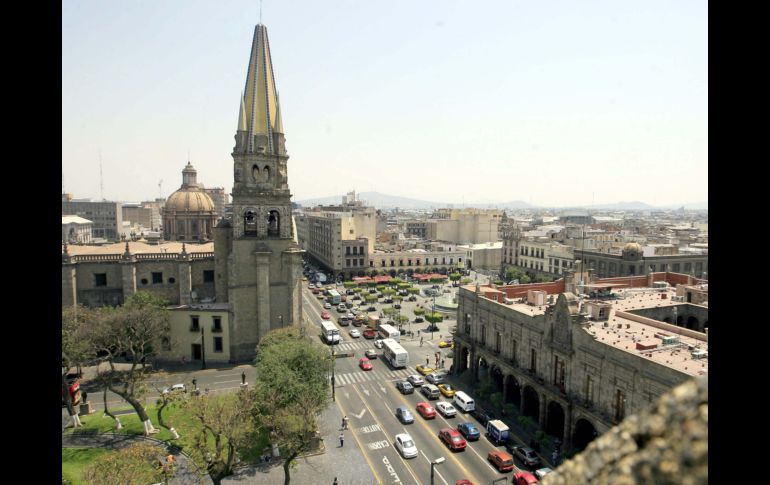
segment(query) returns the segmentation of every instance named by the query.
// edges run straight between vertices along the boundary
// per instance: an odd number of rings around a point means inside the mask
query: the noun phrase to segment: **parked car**
[[[430,324],[425,330],[426,332],[439,331],[439,329],[437,325],[435,324]]]
[[[477,427],[473,424],[469,422],[465,422],[458,424],[457,429],[468,441],[475,441],[480,439],[480,433]]]
[[[353,308],[354,304],[350,301],[346,301],[345,304],[346,308],[349,309]]]
[[[394,301],[390,298],[387,298],[383,300],[383,303],[388,304],[392,304],[393,302]]]
[[[412,414],[407,407],[402,405],[396,408],[395,414],[396,416],[402,424],[409,424],[414,422],[414,418]]]
[[[367,311],[370,312],[376,312],[376,307],[372,306],[371,306],[367,308]]]
[[[413,440],[409,434],[404,433],[396,435],[395,440],[394,446],[404,458],[413,458],[418,456],[418,451],[415,445]]]
[[[427,402],[420,402],[416,404],[416,409],[424,419],[434,419],[436,415],[435,409]]]
[[[361,335],[360,331],[354,328],[348,331],[351,338],[359,338]]]
[[[324,303],[323,307],[325,308],[323,309],[331,309],[331,304],[329,302],[325,302],[327,303]]]
[[[433,372],[426,375],[426,381],[432,384],[437,385],[445,382],[445,374],[440,372]]]
[[[421,374],[426,376],[434,372],[434,369],[428,366],[424,366],[421,364],[415,365],[415,369]]]
[[[539,479],[537,480],[542,480],[545,476],[553,471],[553,470],[547,467],[546,467],[538,469],[534,473],[534,475]]]
[[[493,450],[488,453],[488,460],[494,465],[497,470],[501,472],[505,472],[513,470],[514,464],[512,456],[504,451],[498,450]]]
[[[512,483],[515,485],[532,485],[538,483],[538,479],[532,474],[528,472],[516,472],[513,477]]]
[[[515,456],[521,460],[527,467],[534,468],[540,465],[541,461],[539,457],[533,449],[529,447],[513,444],[510,440],[506,444],[506,448]]]
[[[446,383],[442,383],[437,385],[437,386],[439,390],[442,394],[443,395],[447,397],[453,397],[455,393],[455,389],[450,385]]]
[[[424,321],[425,320],[421,317],[416,317],[414,321],[414,323],[423,323]]]
[[[417,301],[417,297],[413,295],[407,298],[407,300],[411,302],[415,302]]]
[[[446,444],[451,450],[463,450],[467,447],[467,442],[457,430],[450,428],[444,428],[439,431],[438,435],[440,440]]]
[[[361,297],[357,294],[353,296],[352,300],[361,300]]]
[[[436,403],[436,408],[443,416],[447,418],[456,416],[457,412],[450,402],[439,401],[441,402]]]
[[[359,367],[363,370],[372,370],[373,366],[368,358],[364,357],[364,358],[359,359]]]
[[[170,394],[180,392],[187,392],[185,384],[175,384],[171,386],[164,389],[163,388],[162,394],[167,395],[165,394]]]
[[[415,387],[419,387],[423,385],[424,381],[420,375],[416,374],[412,375],[409,375],[406,380]]]
[[[351,320],[347,317],[339,317],[338,322],[339,325],[342,326],[349,326]]]
[[[410,394],[414,393],[414,388],[411,383],[407,380],[402,380],[404,381],[397,381],[396,384],[396,388],[403,394]]]
[[[401,305],[399,304],[395,304],[394,307],[396,309],[401,309]]]

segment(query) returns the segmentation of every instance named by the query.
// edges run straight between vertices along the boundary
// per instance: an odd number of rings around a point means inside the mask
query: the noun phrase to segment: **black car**
[[[383,303],[388,304],[394,303],[393,302],[393,300],[391,298],[387,298],[383,300]]]
[[[477,405],[476,405],[474,410],[471,413],[479,422],[482,426],[482,427],[486,427],[487,421],[496,419],[495,415],[492,412],[486,411]]]
[[[356,294],[357,295],[353,296],[352,300],[361,300],[361,297],[360,296]]]
[[[406,380],[402,380],[404,381],[398,381],[396,384],[397,389],[403,394],[410,394],[414,393],[414,388],[410,382]]]
[[[412,302],[416,302],[417,301],[417,297],[413,295],[408,298],[408,301]]]
[[[367,308],[367,311],[370,312],[375,312],[376,310],[377,309],[373,306],[371,306]]]
[[[430,332],[439,331],[439,329],[437,325],[435,324],[430,324],[425,330],[425,331]]]
[[[394,307],[396,309],[401,309],[401,305],[399,304],[395,304]]]
[[[425,320],[421,317],[416,317],[414,321],[414,323],[423,323],[424,321]]]

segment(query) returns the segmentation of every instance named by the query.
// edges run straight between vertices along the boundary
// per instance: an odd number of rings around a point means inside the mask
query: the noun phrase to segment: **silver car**
[[[394,444],[396,448],[404,458],[413,458],[418,456],[418,451],[415,444],[413,440],[409,434],[403,433],[395,436],[395,442]]]
[[[434,372],[426,376],[426,381],[432,384],[437,385],[445,382],[445,374],[437,372]]]
[[[419,387],[421,386],[425,383],[421,376],[417,374],[413,374],[415,375],[408,375],[407,379],[413,387]]]

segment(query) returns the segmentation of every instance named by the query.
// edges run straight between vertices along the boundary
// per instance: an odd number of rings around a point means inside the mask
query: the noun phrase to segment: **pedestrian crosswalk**
[[[374,369],[369,371],[357,370],[352,372],[335,374],[335,385],[338,387],[344,385],[348,385],[366,382],[389,381],[406,378],[409,375],[417,373],[413,369],[409,367],[402,369],[392,369],[388,368],[386,363],[382,362],[380,367],[376,363]]]
[[[374,348],[372,341],[366,340],[361,340],[357,341],[346,341],[342,342],[335,346],[335,350],[339,352],[341,351],[343,352],[373,348]]]

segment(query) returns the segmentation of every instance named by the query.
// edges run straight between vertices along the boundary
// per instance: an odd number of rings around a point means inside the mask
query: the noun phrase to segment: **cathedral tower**
[[[232,220],[220,224],[215,233],[215,257],[218,302],[226,295],[232,313],[230,335],[232,361],[240,361],[253,358],[258,340],[272,329],[301,323],[301,298],[302,250],[298,247],[293,223],[287,173],[287,157],[278,94],[275,83],[266,27],[260,24],[255,28],[244,92],[241,96],[233,157],[234,186],[232,192]]]

